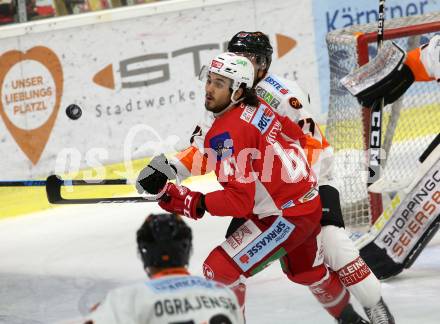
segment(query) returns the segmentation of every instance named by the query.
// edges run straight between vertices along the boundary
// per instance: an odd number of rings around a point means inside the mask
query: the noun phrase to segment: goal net
[[[370,225],[381,214],[385,196],[367,192],[368,165],[367,153],[370,124],[370,109],[361,107],[357,101],[341,84],[339,80],[358,67],[366,63],[376,55],[377,23],[370,23],[334,31],[327,34],[327,42],[330,66],[330,93],[326,137],[335,149],[335,176],[340,193],[344,218],[347,226],[354,227]],[[382,162],[381,178],[390,185],[389,191],[409,182],[418,164],[418,158],[429,144],[440,131],[440,85],[436,82],[419,82],[413,84],[404,96],[391,105],[387,105],[383,110],[382,127],[382,147],[386,154]],[[440,31],[440,12],[430,14],[385,20],[384,41],[392,40],[406,51],[427,42],[435,33]]]

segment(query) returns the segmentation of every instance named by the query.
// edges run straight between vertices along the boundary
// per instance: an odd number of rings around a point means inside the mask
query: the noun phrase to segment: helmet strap
[[[243,99],[241,98],[237,100],[234,100],[235,95],[237,91],[240,88],[238,88],[232,91],[230,99],[232,104],[235,104],[241,100]]]

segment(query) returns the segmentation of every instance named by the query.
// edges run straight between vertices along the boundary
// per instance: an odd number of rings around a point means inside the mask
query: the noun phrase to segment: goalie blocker
[[[379,279],[385,279],[396,275],[411,266],[438,230],[440,225],[440,134],[435,139],[419,159],[421,164],[413,181],[404,192],[397,193],[392,204],[395,208],[388,220],[384,219],[386,212],[379,218],[367,234],[359,239],[362,244],[357,244],[360,249],[360,254]]]
[[[410,68],[406,63],[407,56],[404,50],[399,47],[395,42],[385,42],[382,48],[376,56],[366,64],[360,67],[341,79],[341,83],[345,86],[350,93],[358,99],[359,103],[365,107],[372,107],[377,99],[384,98],[384,105],[392,103],[405,93],[407,89],[411,86],[415,79],[413,73]]]

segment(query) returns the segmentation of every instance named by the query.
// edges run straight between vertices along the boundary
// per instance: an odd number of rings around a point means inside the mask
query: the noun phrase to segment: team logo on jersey
[[[236,255],[233,259],[238,266],[244,271],[246,271],[259,262],[265,257],[271,253],[290,236],[296,226],[283,218],[280,215],[275,221],[270,228],[263,232],[256,238],[243,250]]]
[[[244,108],[242,113],[240,117],[243,120],[249,123],[251,120],[254,114],[256,109],[255,107],[246,105]]]
[[[257,96],[262,99],[270,106],[275,109],[277,109],[280,103],[281,102],[279,98],[275,96],[261,87],[259,86],[258,86],[254,89],[256,89]]]
[[[247,264],[249,262],[250,258],[247,254],[245,254],[240,257],[240,262],[244,264]]]
[[[278,135],[282,129],[282,127],[281,123],[277,120],[273,125],[266,137],[267,142],[270,144],[274,144]]]
[[[288,201],[281,206],[281,209],[286,209],[296,205],[294,204],[293,200],[290,200]]]
[[[295,109],[301,109],[303,107],[300,101],[295,97],[291,97],[289,100],[289,104]]]
[[[304,195],[300,198],[297,200],[301,203],[305,203],[309,201],[314,199],[314,198],[318,196],[318,190],[316,188],[312,188]]]
[[[371,272],[370,269],[361,257],[357,258],[337,271],[342,283],[347,287],[354,285],[360,282],[370,275]]]
[[[210,266],[205,263],[203,265],[203,271],[204,277],[208,279],[213,280],[215,275],[214,276],[214,272]]]
[[[264,81],[268,83],[282,94],[284,95],[288,93],[289,92],[287,88],[284,87],[281,83],[271,76],[269,76],[265,78]]]
[[[216,152],[217,156],[217,161],[220,161],[231,156],[234,152],[233,141],[229,133],[230,132],[225,132],[211,138],[209,141],[210,145],[210,148],[214,150]]]
[[[263,104],[261,104],[258,109],[252,121],[252,124],[263,134],[265,133],[271,124],[275,117],[275,114],[267,107]]]
[[[254,222],[248,220],[227,238],[227,240],[222,243],[221,246],[230,257],[232,258],[241,251],[256,238],[263,232],[256,226]]]

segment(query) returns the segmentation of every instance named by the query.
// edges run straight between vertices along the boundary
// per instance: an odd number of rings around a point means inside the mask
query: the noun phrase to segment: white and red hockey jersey
[[[101,324],[139,324],[202,323],[225,323],[240,324],[244,323],[242,313],[235,295],[232,291],[221,284],[198,276],[182,275],[170,275],[150,280],[134,285],[123,287],[110,291],[102,303],[87,318],[86,323]]]
[[[332,179],[333,158],[333,150],[324,136],[317,122],[311,113],[309,96],[304,92],[296,82],[279,77],[273,74],[267,74],[256,86],[256,92],[260,99],[276,111],[280,116],[286,116],[292,121],[298,124],[306,136],[303,147],[307,155],[308,162],[311,165],[320,185],[325,184]]]

